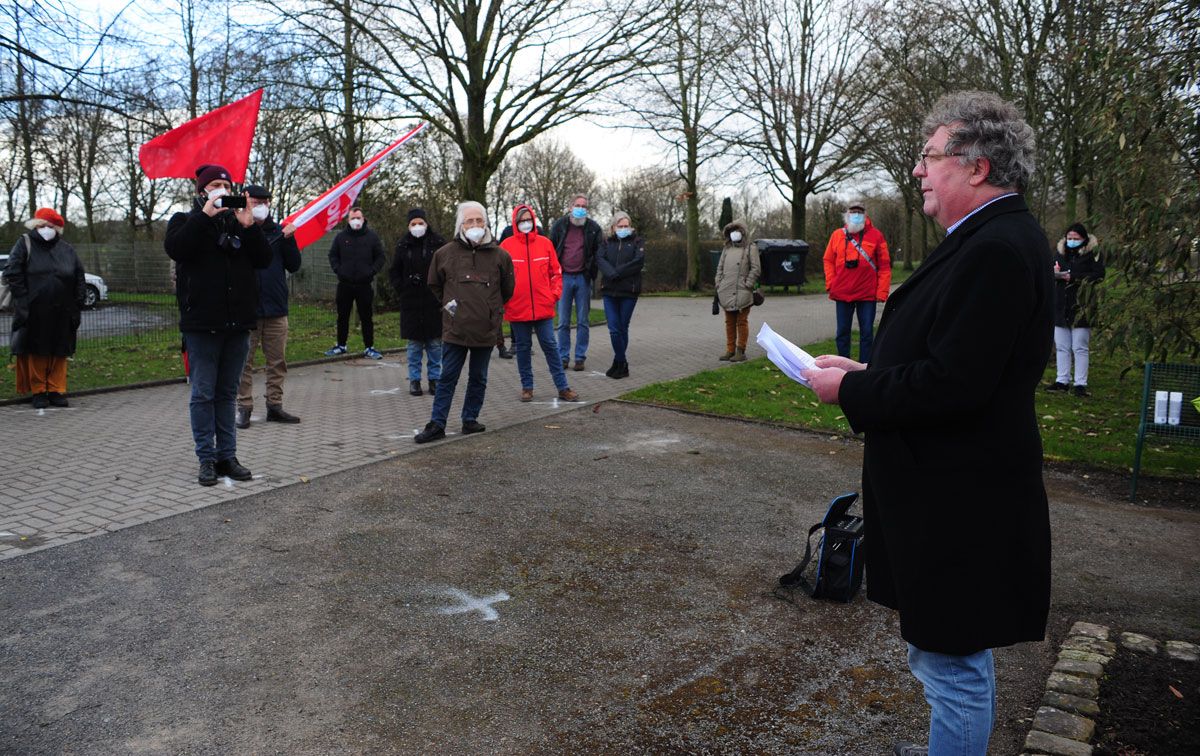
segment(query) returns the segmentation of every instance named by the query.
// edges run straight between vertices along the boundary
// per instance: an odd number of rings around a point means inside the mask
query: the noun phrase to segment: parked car
[[[86,291],[84,307],[89,309],[95,307],[99,301],[108,299],[108,289],[102,277],[97,275],[85,272],[85,281]],[[7,265],[9,254],[0,254],[0,272],[2,272]]]

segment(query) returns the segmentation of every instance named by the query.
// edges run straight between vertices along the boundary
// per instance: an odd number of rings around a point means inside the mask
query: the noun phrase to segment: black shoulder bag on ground
[[[863,569],[863,521],[861,517],[850,515],[848,511],[858,497],[857,492],[840,496],[833,501],[823,520],[810,528],[804,557],[793,571],[781,577],[774,593],[775,597],[794,602],[792,595],[797,587],[813,598],[823,598],[844,602],[851,601],[861,586]],[[813,554],[811,540],[818,530],[822,530],[817,549],[818,558],[814,567],[810,568]]]

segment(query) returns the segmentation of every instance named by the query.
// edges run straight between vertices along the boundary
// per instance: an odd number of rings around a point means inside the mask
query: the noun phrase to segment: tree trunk
[[[343,130],[343,146],[344,172],[347,174],[359,165],[359,148],[356,141],[355,127],[354,90],[355,69],[350,0],[344,0],[342,9],[344,22],[342,59],[343,65],[342,86],[343,106],[342,110]]]
[[[807,209],[806,204],[808,192],[800,185],[799,181],[794,180],[791,202],[791,230],[793,239],[802,240],[806,238]]]

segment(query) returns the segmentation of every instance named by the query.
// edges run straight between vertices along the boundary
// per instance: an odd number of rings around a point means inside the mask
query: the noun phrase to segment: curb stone
[[[1023,756],[1091,756],[1094,747],[1088,743],[1096,736],[1094,718],[1099,714],[1098,697],[1100,679],[1103,675],[1105,666],[1117,649],[1117,643],[1110,641],[1110,627],[1077,621],[1061,645],[1058,660],[1048,678],[1046,691],[1024,744]],[[1182,641],[1168,641],[1164,644],[1146,635],[1124,631],[1120,636],[1120,645],[1142,655],[1157,656],[1161,647],[1170,658],[1185,661],[1200,661],[1200,646]]]

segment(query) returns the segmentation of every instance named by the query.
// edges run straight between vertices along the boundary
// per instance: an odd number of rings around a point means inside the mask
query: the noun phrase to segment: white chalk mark
[[[379,395],[393,395],[397,394],[401,392],[401,387],[396,387],[391,389],[385,390],[371,390],[370,394],[374,396]]]
[[[496,621],[499,617],[498,613],[490,604],[508,600],[509,596],[506,592],[500,591],[488,597],[478,598],[473,597],[464,591],[457,589],[447,589],[445,593],[461,602],[460,606],[447,607],[438,611],[442,614],[460,614],[479,611],[484,621]]]
[[[224,486],[227,488],[233,488],[234,486],[233,480],[228,476],[224,476]]]

